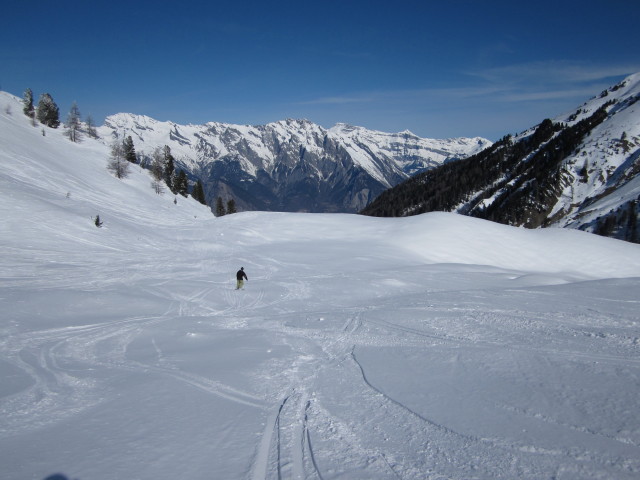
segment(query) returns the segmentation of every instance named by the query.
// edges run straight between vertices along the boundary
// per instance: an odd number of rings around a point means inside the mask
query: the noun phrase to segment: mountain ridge
[[[98,131],[105,141],[120,141],[130,135],[144,164],[155,148],[169,145],[179,167],[185,170],[191,179],[203,181],[207,201],[211,206],[217,196],[233,197],[241,210],[264,210],[356,213],[382,191],[417,173],[454,159],[465,157],[491,145],[490,141],[481,137],[438,140],[421,138],[407,130],[399,133],[387,133],[341,123],[327,129],[305,119],[287,119],[256,126],[210,122],[200,125],[181,125],[170,121],[162,122],[143,115],[120,113],[108,117]]]

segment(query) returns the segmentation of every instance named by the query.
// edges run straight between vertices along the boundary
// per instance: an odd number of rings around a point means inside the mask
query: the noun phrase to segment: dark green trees
[[[193,198],[195,199],[199,202],[204,205],[206,205],[206,199],[203,187],[201,180],[200,181],[199,179],[194,187],[192,194]]]
[[[133,141],[131,136],[129,136],[124,139],[123,144],[124,155],[125,159],[131,163],[137,163],[135,148]]]
[[[173,191],[173,179],[175,167],[174,164],[174,158],[171,153],[171,150],[169,146],[165,145],[163,150],[164,164],[164,178],[165,182],[170,190]]]
[[[33,103],[33,93],[31,89],[27,88],[24,93],[23,102],[23,106],[24,104],[23,110],[24,114],[30,118],[34,118],[35,114],[35,109]]]
[[[185,197],[188,195],[188,179],[186,174],[181,168],[176,174],[173,183],[173,188],[174,186],[173,192],[181,195]]]
[[[232,214],[237,213],[237,211],[234,199],[231,199],[227,202],[226,209],[221,196],[217,197],[215,216],[223,216],[227,214]]]
[[[60,125],[59,116],[59,109],[50,94],[45,93],[40,96],[36,114],[38,120],[42,124],[52,128],[56,128]]]
[[[218,196],[220,197],[217,197],[215,215],[218,217],[223,216],[227,213],[226,212],[223,202],[222,197]]]

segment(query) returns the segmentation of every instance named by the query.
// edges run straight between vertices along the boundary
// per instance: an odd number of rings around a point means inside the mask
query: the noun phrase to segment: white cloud
[[[601,65],[588,64],[583,62],[557,61],[541,61],[516,64],[466,72],[467,74],[481,78],[491,83],[506,84],[530,84],[535,83],[550,84],[585,83],[605,80],[614,77],[628,75],[640,71],[640,63]]]

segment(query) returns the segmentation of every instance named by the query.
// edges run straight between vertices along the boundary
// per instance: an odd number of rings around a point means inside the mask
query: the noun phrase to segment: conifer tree
[[[36,114],[39,122],[51,128],[56,128],[60,125],[59,116],[59,109],[50,94],[45,93],[40,96]]]
[[[163,150],[164,162],[164,176],[165,182],[170,190],[175,193],[173,185],[173,177],[175,168],[174,165],[174,159],[171,153],[170,146],[165,145]]]
[[[107,168],[118,178],[126,178],[129,173],[129,167],[130,163],[125,159],[123,144],[117,141],[113,143],[111,150],[111,157]]]
[[[33,103],[33,94],[31,89],[27,88],[24,93],[23,102],[23,106],[24,104],[23,110],[24,114],[30,118],[34,118],[35,113],[35,109]]]
[[[188,194],[188,179],[185,172],[181,169],[175,174],[174,185],[174,189],[175,193],[179,194],[186,197]]]
[[[137,163],[136,153],[133,141],[131,136],[127,136],[123,141],[123,145],[124,155],[125,159],[131,163]]]
[[[65,125],[66,129],[65,133],[69,139],[73,142],[78,142],[80,139],[80,113],[76,102],[73,103],[67,117],[67,120]]]
[[[237,213],[237,211],[234,199],[230,199],[227,203],[227,214],[232,214]]]
[[[217,198],[216,207],[216,215],[217,217],[224,216],[226,213],[222,198],[220,196]]]
[[[197,200],[199,202],[204,205],[206,205],[206,199],[204,191],[202,182],[198,179],[196,184],[194,187],[192,194],[193,198]]]

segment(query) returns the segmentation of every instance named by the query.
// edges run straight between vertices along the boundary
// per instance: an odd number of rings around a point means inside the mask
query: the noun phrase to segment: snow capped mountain
[[[121,139],[131,135],[138,153],[149,156],[155,148],[168,145],[181,168],[186,170],[191,178],[202,180],[209,204],[218,196],[234,198],[241,210],[260,210],[357,212],[384,190],[417,173],[441,164],[448,160],[466,157],[492,144],[483,138],[438,140],[420,138],[408,131],[392,134],[339,124],[328,130],[306,120],[285,120],[258,126],[246,126],[211,122],[204,125],[180,125],[170,122],[161,122],[144,116],[122,113],[108,117],[99,131],[104,140]]]
[[[594,231],[602,221],[620,209],[626,209],[640,198],[640,103],[640,72],[629,77],[619,84],[603,92],[574,111],[556,118],[556,122],[564,122],[571,127],[591,115],[600,108],[610,103],[607,118],[591,130],[577,149],[565,159],[563,167],[565,185],[558,197],[558,201],[550,213],[551,225],[564,226]]]
[[[422,139],[408,130],[398,133],[386,133],[340,123],[329,130],[330,135],[339,140],[358,165],[365,167],[372,175],[383,170],[379,163],[395,164],[402,173],[411,176],[415,174],[441,164],[448,160],[465,157],[478,152],[491,145],[489,141],[480,137],[439,140],[435,139]]]
[[[570,227],[633,241],[640,241],[637,224],[640,195],[640,103],[640,74],[634,74],[590,100],[577,109],[541,124],[514,137],[508,136],[480,153],[462,161],[420,174],[386,192],[368,206],[365,212],[375,215],[403,216],[437,210],[452,211],[509,224],[530,227],[551,226]]]

